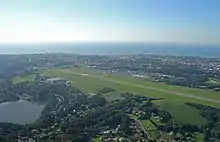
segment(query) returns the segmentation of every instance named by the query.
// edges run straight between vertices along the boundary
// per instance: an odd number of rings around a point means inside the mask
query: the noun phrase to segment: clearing
[[[18,83],[30,81],[30,82],[33,81],[34,81],[36,75],[34,74],[29,74],[31,75],[22,76],[18,76],[13,78],[12,81],[13,84],[18,84]]]

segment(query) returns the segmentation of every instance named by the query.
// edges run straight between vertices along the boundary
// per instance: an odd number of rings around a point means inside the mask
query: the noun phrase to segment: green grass
[[[102,142],[102,139],[101,141],[99,136],[98,138],[95,138],[91,140],[94,142]]]
[[[209,84],[220,85],[220,80],[213,78],[209,78],[209,80],[205,83]]]
[[[141,120],[141,122],[145,128],[145,129],[149,130],[153,130],[157,129],[154,124],[151,123],[150,120]]]
[[[12,82],[13,84],[17,84],[23,82],[29,82],[27,81],[31,82],[34,81],[35,77],[35,75],[33,74],[29,74],[31,75],[23,76],[19,76],[12,78]]]
[[[150,136],[151,138],[156,139],[161,136],[160,135],[160,134],[158,130],[157,130],[155,125],[153,124],[148,120],[137,120],[142,123],[143,126],[147,132]],[[138,117],[132,114],[126,114],[132,119],[136,119],[136,121]]]
[[[149,120],[141,120],[140,122],[142,123],[144,127],[153,139],[158,139],[156,138],[160,137],[160,135],[159,131],[155,125]]]
[[[132,119],[137,119],[138,117],[132,114],[126,114]]]
[[[161,105],[161,108],[167,110],[175,117],[174,120],[178,123],[183,123],[198,124],[198,125],[203,123],[204,121],[204,119],[203,118],[199,116],[199,110],[196,109],[184,104],[175,105],[168,103]],[[177,115],[174,114],[179,114]]]
[[[156,126],[153,124],[152,123],[150,120],[138,120],[138,121],[142,123],[142,124],[145,128],[147,130],[152,130],[156,129]],[[137,121],[138,118],[138,117],[132,114],[126,114],[132,119],[136,119]]]
[[[118,91],[115,91],[111,92],[104,94],[104,97],[108,100],[115,100],[120,98],[120,94],[122,94]]]
[[[76,87],[85,92],[96,92],[97,90],[106,86],[110,87],[116,90],[116,92],[126,92],[158,98],[165,98],[161,100],[155,101],[154,102],[163,108],[173,114],[177,121],[178,122],[196,123],[194,124],[202,123],[202,119],[198,113],[195,109],[185,105],[186,102],[200,103],[200,104],[213,106],[216,107],[220,107],[220,103],[203,100],[194,98],[190,98],[176,95],[169,92],[160,91],[156,90],[148,89],[151,88],[156,88],[165,90],[170,91],[174,91],[180,93],[184,93],[192,95],[209,99],[220,100],[220,96],[217,92],[206,90],[196,89],[185,87],[169,85],[162,83],[155,83],[151,82],[125,75],[104,74],[100,72],[83,68],[74,68],[72,69],[52,69],[43,71],[43,75],[54,77],[60,77],[65,78],[70,81],[72,81],[72,85]],[[108,98],[112,93],[113,97],[109,99],[114,99],[114,97],[118,97],[118,95],[111,92],[110,94],[106,94]],[[80,75],[82,74],[89,74],[87,75]]]
[[[85,73],[95,75],[100,77],[100,76],[105,78],[108,79],[118,80],[126,82],[130,82],[134,84],[137,84],[147,86],[154,87],[162,89],[170,90],[179,92],[180,93],[187,93],[192,94],[198,96],[205,97],[209,98],[218,99],[220,100],[220,97],[218,92],[214,92],[209,90],[205,90],[193,88],[177,86],[172,85],[168,85],[164,83],[157,83],[141,80],[143,79],[132,77],[127,75],[119,74],[108,74],[108,75],[100,73],[100,72],[83,68],[73,68],[75,69],[70,69],[67,71],[73,71],[81,73]]]
[[[196,141],[197,142],[203,142],[204,141],[203,138],[203,134],[201,133],[195,133]]]
[[[160,126],[158,125],[165,125],[165,123],[162,123],[160,120],[153,117],[150,118],[152,122],[153,121],[156,125]]]

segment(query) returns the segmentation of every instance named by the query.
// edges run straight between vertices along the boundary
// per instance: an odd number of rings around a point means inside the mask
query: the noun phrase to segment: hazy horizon
[[[115,42],[114,40],[113,42],[107,41],[92,41],[94,42],[88,41],[75,42],[73,41],[65,42],[61,42],[57,41],[59,42],[53,41],[55,42],[29,42],[31,43],[26,42],[22,42],[14,43],[15,42],[9,43],[3,43],[5,42],[1,43],[0,41],[0,45],[13,45],[17,46],[22,45],[52,45],[59,44],[57,45],[62,44],[88,44],[86,45],[91,44],[116,44],[114,45],[119,44],[142,44],[151,45],[149,44],[156,45],[182,45],[199,46],[197,47],[204,46],[213,46],[220,47],[220,43],[195,43],[197,42],[190,43],[184,42],[186,43],[182,42],[142,42],[128,41],[124,42],[124,41]]]
[[[220,1],[216,0],[209,1],[205,0],[152,0],[68,0],[53,0],[53,2],[46,0],[12,0],[8,1],[0,1],[0,44],[56,43],[89,42],[110,42],[115,43],[119,42],[140,43],[157,43],[194,44],[220,45],[220,17],[220,8],[219,10]]]
[[[209,57],[220,58],[220,50],[219,45],[203,45],[181,44],[160,44],[132,43],[87,43],[83,42],[85,43],[62,43],[56,44],[58,43],[38,44],[3,44],[5,45],[0,44],[0,54],[22,54],[45,53],[67,53],[85,55],[122,55],[133,54],[131,55],[140,54],[144,54],[165,55],[184,56]]]

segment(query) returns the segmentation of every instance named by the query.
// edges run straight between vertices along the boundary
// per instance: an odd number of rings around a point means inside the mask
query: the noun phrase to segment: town
[[[121,73],[128,74],[132,76],[155,82],[164,82],[168,84],[178,85],[191,87],[205,89],[211,89],[216,91],[220,91],[220,59],[210,58],[183,57],[171,56],[167,56],[149,55],[142,54],[138,55],[116,56],[107,57],[103,56],[95,57],[81,59],[79,66],[84,66],[90,68],[101,70],[105,73]]]
[[[7,122],[0,122],[0,141],[10,141],[31,142],[44,141],[103,142],[125,141],[132,142],[138,141],[143,142],[147,141],[151,142],[188,141],[210,141],[220,139],[220,134],[218,130],[220,117],[220,110],[213,105],[219,98],[215,95],[219,90],[219,59],[215,59],[187,57],[164,56],[148,55],[127,55],[111,56],[60,54],[35,54],[33,55],[9,55],[2,62],[8,58],[13,60],[12,64],[21,64],[14,69],[11,65],[3,64],[0,74],[1,79],[0,86],[0,101],[2,104],[22,100],[32,103],[36,103],[43,104],[43,110],[33,123],[25,124],[18,124]],[[175,91],[192,91],[187,88],[194,89],[190,99],[182,97],[179,94],[172,91],[167,91],[161,88],[168,88],[173,85],[180,86],[188,86]],[[207,104],[205,96],[194,98],[191,97],[197,90],[202,96],[201,92],[206,93],[205,90],[210,90],[210,95]],[[187,120],[180,121],[184,116],[180,112],[192,112],[193,117]],[[176,101],[175,94],[184,101]],[[180,107],[181,111],[177,111],[174,107]],[[200,104],[197,99],[202,99]],[[158,89],[152,89],[152,85]],[[144,83],[151,85],[147,87]],[[168,104],[170,107],[163,106]]]
[[[30,125],[20,125],[4,123],[1,123],[1,135],[6,135],[5,137],[12,141],[17,140],[21,142],[28,141],[32,142],[39,141],[67,141],[71,140],[76,141],[88,141],[98,139],[104,142],[119,141],[129,142],[134,141],[138,141],[145,142],[158,140],[162,141],[177,140],[190,140],[195,142],[196,138],[186,130],[194,126],[197,131],[197,126],[179,125],[175,124],[170,113],[159,109],[151,102],[159,100],[156,98],[151,98],[127,93],[121,94],[120,98],[113,101],[108,101],[100,94],[91,95],[82,93],[78,90],[73,88],[68,85],[66,80],[59,78],[50,78],[38,76],[35,82],[31,83],[25,83],[17,84],[14,89],[22,94],[30,95],[29,99],[33,101],[43,101],[48,103],[41,115],[35,123]],[[114,90],[110,88],[102,88],[99,92],[107,93]],[[24,87],[25,86],[30,86],[24,90],[16,90]],[[33,88],[38,88],[37,93],[33,93]]]

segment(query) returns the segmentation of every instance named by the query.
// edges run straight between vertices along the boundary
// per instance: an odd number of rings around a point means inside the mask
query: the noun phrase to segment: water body
[[[35,121],[40,115],[44,108],[44,105],[40,105],[31,103],[27,101],[21,100],[14,102],[9,102],[1,103],[0,106],[0,122],[7,122],[19,124],[27,124],[34,123]]]
[[[180,44],[166,44],[168,43],[160,44],[138,43],[61,43],[57,44],[16,44],[12,45],[4,44],[6,45],[0,44],[0,54],[20,54],[43,53],[71,53],[87,55],[111,55],[138,54],[149,54],[164,55],[187,56],[210,57],[220,57],[220,45],[212,45]]]

